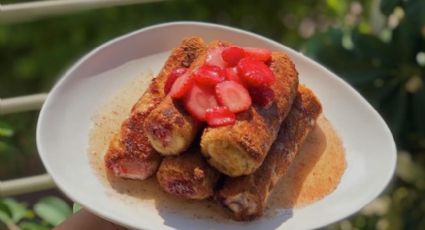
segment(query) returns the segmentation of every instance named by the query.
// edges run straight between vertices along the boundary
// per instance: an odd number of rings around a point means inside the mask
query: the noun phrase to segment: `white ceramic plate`
[[[50,93],[40,113],[37,130],[37,145],[43,162],[48,172],[62,191],[72,199],[98,215],[114,222],[138,229],[248,229],[307,229],[321,227],[351,215],[377,197],[387,184],[393,175],[396,161],[396,149],[391,133],[381,117],[353,88],[329,71],[302,54],[273,41],[252,33],[219,25],[191,22],[177,22],[158,25],[142,29],[115,39],[97,48],[85,56],[66,72]],[[182,38],[190,35],[202,36],[206,41],[217,39],[229,40],[242,46],[255,46],[286,51],[295,63],[300,75],[300,80],[311,88],[321,100],[325,114],[342,138],[346,150],[347,168],[337,189],[327,197],[306,207],[293,210],[293,216],[286,220],[278,216],[247,223],[229,222],[222,223],[205,219],[196,219],[174,213],[159,213],[152,203],[136,208],[111,195],[111,189],[99,181],[89,164],[87,155],[89,131],[93,112],[134,76],[148,69],[158,72],[165,59],[167,52],[177,45]],[[126,68],[120,76],[102,74],[137,59],[137,64]]]

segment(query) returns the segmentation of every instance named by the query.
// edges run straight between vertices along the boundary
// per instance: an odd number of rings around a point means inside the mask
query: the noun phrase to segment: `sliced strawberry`
[[[226,66],[227,68],[227,64],[223,59],[221,54],[224,49],[224,47],[215,47],[217,48],[210,49],[208,50],[207,57],[205,63],[209,65],[217,66],[224,69]]]
[[[271,105],[274,99],[274,91],[269,87],[265,86],[261,86],[259,87],[251,88],[249,91],[252,98],[253,102],[254,103],[258,105],[263,107],[267,107]]]
[[[188,74],[184,74],[176,79],[174,83],[171,88],[169,93],[172,98],[176,99],[181,98],[188,92],[191,87],[192,83],[192,79],[191,75],[187,73]]]
[[[250,107],[251,103],[251,98],[246,88],[240,84],[236,82],[232,81],[225,81],[216,85],[216,93],[217,99],[221,105],[227,106],[231,112],[238,113],[246,110]]]
[[[268,66],[264,64],[264,63],[254,59],[248,57],[241,60],[240,60],[237,66],[239,72],[239,76],[240,76],[243,82],[251,86],[257,87],[263,85],[269,86],[274,83],[275,79],[275,77],[273,73]]]
[[[245,53],[245,57],[250,57],[256,60],[263,62],[267,62],[271,60],[271,51],[267,49],[261,48],[248,47],[244,47],[243,49]]]
[[[198,83],[205,86],[215,86],[216,84],[225,80],[225,74],[224,70],[217,66],[205,65],[203,65],[195,72],[194,77],[195,75],[194,80]]]
[[[234,81],[238,83],[242,84],[242,80],[240,79],[237,67],[228,67],[230,68],[226,68],[225,71],[226,79],[229,80]]]
[[[243,49],[239,47],[235,46],[230,47],[224,48],[224,49],[221,54],[224,61],[230,66],[236,66],[239,61],[239,60],[243,58],[245,54]]]
[[[205,121],[206,120],[205,116],[206,110],[218,106],[218,103],[215,97],[214,92],[214,91],[209,88],[200,86],[197,84],[193,84],[193,86],[185,97],[184,100],[185,107],[192,116],[201,121]]]
[[[209,126],[222,126],[234,124],[236,120],[236,117],[234,113],[229,110],[226,106],[219,106],[217,107],[211,108],[207,110],[205,115],[206,119],[207,122]]]
[[[176,79],[182,75],[187,71],[187,68],[181,67],[180,68],[176,68],[172,70],[168,76],[164,86],[164,90],[165,94],[168,94],[171,89],[172,86]]]

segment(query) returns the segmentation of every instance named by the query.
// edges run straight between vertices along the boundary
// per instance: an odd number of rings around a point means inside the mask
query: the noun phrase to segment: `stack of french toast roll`
[[[222,41],[214,41],[207,44],[199,37],[188,37],[183,40],[180,45],[173,50],[158,75],[153,79],[148,88],[133,107],[129,116],[123,123],[120,130],[114,137],[105,156],[105,163],[108,170],[118,177],[143,180],[155,174],[159,185],[163,190],[180,198],[193,199],[212,199],[221,203],[235,220],[251,220],[263,215],[269,196],[278,180],[284,176],[297,154],[300,146],[314,125],[322,109],[319,101],[310,89],[298,84],[298,74],[293,63],[284,52],[272,52],[268,65],[275,77],[275,81],[270,87],[274,94],[273,100],[266,106],[260,106],[253,103],[247,110],[236,114],[235,122],[231,125],[219,126],[209,126],[190,115],[183,105],[166,94],[163,89],[167,77],[174,68],[185,67],[188,72],[197,70],[208,59],[208,52],[217,47],[228,47],[233,44]]]

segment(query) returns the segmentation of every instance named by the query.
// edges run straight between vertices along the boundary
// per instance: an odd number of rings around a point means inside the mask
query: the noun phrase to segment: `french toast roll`
[[[180,101],[176,101],[168,94],[161,103],[150,113],[145,122],[144,129],[151,144],[159,153],[165,156],[180,154],[189,148],[191,144],[202,127],[202,123],[188,113]],[[194,62],[186,73],[187,74],[191,74],[204,64],[208,56],[208,51],[218,47],[227,46],[227,43],[219,41],[213,41],[208,44],[208,48],[204,50]]]
[[[213,195],[215,185],[219,178],[220,173],[208,164],[200,152],[199,146],[194,146],[181,155],[165,157],[161,163],[156,175],[161,188],[168,193],[179,197],[191,199],[204,199]]]
[[[229,176],[233,177],[250,174],[260,167],[272,144],[276,138],[281,124],[287,115],[291,107],[297,91],[298,83],[298,74],[293,63],[285,53],[279,52],[273,52],[270,67],[277,80],[270,87],[274,94],[274,98],[270,106],[264,107],[253,104],[247,111],[237,114],[236,122],[232,125],[217,127],[206,127],[201,138],[201,151],[208,160],[209,163],[221,172]]]
[[[162,157],[152,148],[143,130],[143,125],[148,115],[165,97],[164,90],[164,85],[167,77],[173,69],[181,67],[189,67],[192,63],[201,53],[205,49],[205,45],[202,39],[197,37],[188,37],[183,40],[180,45],[173,50],[158,75],[151,82],[148,88],[135,104],[132,108],[129,116],[122,124],[118,133],[114,135],[110,143],[104,159],[106,168],[117,176],[125,178],[138,179],[142,180],[154,174],[158,167]]]
[[[269,153],[260,168],[251,175],[243,176],[234,178],[230,177],[226,178],[222,188],[218,191],[217,196],[221,203],[230,210],[233,218],[237,220],[251,220],[262,215],[266,206],[268,198],[276,183],[279,179],[285,175],[289,167],[296,156],[299,148],[307,135],[313,128],[317,118],[320,114],[322,110],[320,103],[311,90],[304,87],[300,86],[293,106],[288,116],[282,124],[279,134]]]
[[[178,155],[188,149],[195,137],[201,127],[201,123],[190,115],[185,109],[183,105],[179,102],[174,101],[170,96],[166,96],[162,102],[157,106],[147,118],[144,128],[151,145],[161,154],[165,156],[172,155]]]

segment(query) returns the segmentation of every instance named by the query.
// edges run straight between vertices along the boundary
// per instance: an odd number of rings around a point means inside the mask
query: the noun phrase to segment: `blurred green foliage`
[[[11,230],[45,230],[52,229],[53,227],[58,225],[71,215],[72,211],[69,205],[63,200],[56,197],[44,197],[37,202],[32,209],[29,209],[26,204],[9,198],[0,199],[0,229],[4,229],[7,228]]]
[[[336,73],[358,89],[381,114],[389,125],[397,142],[399,153],[396,176],[386,192],[356,215],[347,220],[331,225],[327,229],[425,229],[425,121],[425,29],[425,0],[377,0],[345,1],[337,0],[263,1],[243,0],[227,1],[222,0],[208,1],[182,0],[102,9],[14,24],[0,24],[0,98],[48,91],[63,71],[80,56],[109,39],[140,28],[158,23],[180,20],[190,20],[212,22],[236,27],[257,33],[304,52]],[[22,176],[37,173],[43,170],[36,154],[34,132],[37,113],[30,113],[0,116],[0,179]],[[0,212],[0,219],[5,215]],[[10,0],[5,3],[17,2]]]
[[[425,79],[425,1],[417,0],[402,1],[398,0],[384,0],[379,3],[379,8],[383,14],[378,16],[383,19],[381,24],[363,24],[360,16],[353,5],[346,15],[344,25],[340,28],[332,28],[323,33],[318,33],[306,42],[303,49],[312,57],[335,72],[360,91],[381,114],[389,125],[396,141],[399,151],[398,162],[395,181],[390,185],[389,191],[364,209],[349,222],[345,221],[330,227],[338,229],[425,229],[425,154],[425,88],[423,83]]]
[[[402,1],[389,0],[382,2],[381,9],[387,15],[388,23],[383,25],[379,34],[372,33],[368,28],[365,32],[358,23],[347,24],[344,31],[338,28],[331,29],[315,36],[306,43],[305,48],[309,54],[317,60],[337,73],[358,89],[381,113],[391,128],[399,147],[411,151],[425,148],[425,121],[425,88],[423,84],[425,73],[425,16],[425,1],[418,0]]]

